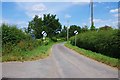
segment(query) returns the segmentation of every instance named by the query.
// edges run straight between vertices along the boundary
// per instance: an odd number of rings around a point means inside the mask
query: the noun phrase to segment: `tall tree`
[[[43,21],[44,26],[46,26],[45,30],[46,30],[47,33],[50,33],[48,35],[50,38],[54,36],[56,36],[56,34],[57,30],[61,30],[61,25],[58,18],[56,18],[56,15],[46,14],[44,14]]]
[[[105,25],[104,27],[100,27],[99,30],[110,30],[114,29],[110,26]]]
[[[43,27],[43,22],[41,17],[40,19],[38,15],[35,15],[35,16],[32,21],[29,22],[28,29],[29,33],[31,33],[35,34],[36,38],[41,38],[42,36],[41,31],[42,33]]]
[[[63,30],[62,28],[60,35],[59,33],[59,37],[61,37],[67,39],[67,27],[65,26],[64,25]]]
[[[34,19],[30,21],[28,27],[28,29],[27,29],[29,33],[33,32],[31,33],[35,34],[36,38],[41,38],[42,36],[41,32],[44,30],[48,35],[48,37],[53,38],[51,37],[56,36],[56,32],[57,30],[61,30],[61,25],[58,18],[56,18],[56,15],[46,14],[44,14],[43,19],[41,17],[40,19],[38,15],[34,15],[36,16],[33,18]]]
[[[82,26],[81,32],[85,32],[88,31],[88,26],[86,25],[85,24],[83,28]]]
[[[71,25],[69,31],[69,36],[71,37],[75,35],[74,32],[76,30],[77,30],[79,34],[81,31],[81,27],[76,25]]]

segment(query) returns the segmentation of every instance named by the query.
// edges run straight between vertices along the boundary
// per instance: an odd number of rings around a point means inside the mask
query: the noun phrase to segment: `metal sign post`
[[[45,39],[45,38],[47,35],[48,34],[44,31],[42,31],[43,39],[44,41]]]
[[[77,30],[74,31],[75,35],[75,45],[76,47],[77,36],[76,35],[78,34]]]

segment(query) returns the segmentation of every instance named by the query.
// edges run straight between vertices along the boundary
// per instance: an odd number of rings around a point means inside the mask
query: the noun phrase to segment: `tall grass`
[[[106,64],[111,66],[116,67],[118,68],[120,65],[118,59],[109,57],[104,55],[100,53],[93,52],[89,50],[86,50],[82,48],[80,48],[76,46],[71,45],[70,43],[66,43],[65,46],[76,51],[77,52],[83,55],[98,61]]]
[[[53,44],[53,42],[50,42],[49,44],[36,47],[36,48],[30,51],[28,50],[29,51],[20,50],[22,51],[17,50],[20,48],[16,47],[15,48],[10,54],[8,54],[3,56],[2,59],[3,62],[10,61],[25,61],[36,60],[44,58],[48,56],[49,56],[50,52],[51,54],[50,50]]]

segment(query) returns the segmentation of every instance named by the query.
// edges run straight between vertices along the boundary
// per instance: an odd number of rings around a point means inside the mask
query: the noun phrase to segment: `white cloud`
[[[40,3],[41,4],[34,4],[30,6],[26,6],[25,8],[27,8],[25,9],[31,12],[33,11],[37,12],[35,11],[43,11],[47,10],[46,6],[44,4]]]
[[[42,17],[42,13],[47,11],[47,7],[42,3],[15,3],[18,5],[18,9],[24,10],[25,14],[29,17],[32,18],[36,15],[40,15],[38,16]]]
[[[73,5],[85,5],[89,4],[89,2],[72,2]]]
[[[71,17],[68,13],[67,15],[66,13],[65,18],[71,18]]]
[[[42,3],[16,3],[20,9],[22,9],[29,12],[39,12],[47,10],[47,7]]]
[[[94,22],[97,23],[103,22],[103,20],[101,19],[93,19]]]
[[[98,18],[94,18],[93,21],[95,23],[100,23],[105,21],[103,20]],[[91,18],[89,18],[89,22],[91,23]]]
[[[118,22],[117,24],[118,20],[116,18],[114,19],[106,19],[94,18],[93,20],[96,27],[98,28],[106,25],[111,26],[114,28],[117,28]],[[91,21],[89,17],[89,21],[91,25]]]
[[[28,26],[28,22],[26,21],[16,20],[14,23],[14,20],[6,19],[2,19],[2,23],[0,24],[4,23],[12,25],[17,25],[18,28],[24,28]]]
[[[118,28],[118,20],[114,21],[111,23],[113,28]]]
[[[26,12],[26,15],[31,18],[34,18],[35,15],[38,15],[39,17],[43,17],[43,15],[41,13],[37,12]]]
[[[68,8],[72,6],[71,4],[63,4],[62,6],[60,5],[50,5],[52,4],[46,5],[43,3],[37,2],[39,3],[33,2],[23,2],[25,3],[21,2],[16,2],[16,7],[19,11],[20,9],[25,15],[26,13],[25,18],[29,18],[29,21],[31,19],[36,15],[40,16],[38,17],[43,17],[43,14],[49,14],[47,13],[56,14],[62,12],[62,11],[67,9]],[[28,21],[26,19],[20,20],[17,19],[16,21],[12,19],[3,19],[3,23],[4,22],[8,24],[11,24],[16,25],[20,28],[23,28],[28,26]],[[69,15],[68,17],[70,17]]]
[[[119,12],[120,8],[118,9],[112,9],[111,8],[110,13],[114,13],[111,15],[115,17],[115,18],[120,17],[120,12],[118,15],[118,10]]]
[[[118,12],[118,9],[114,9],[110,10],[110,13],[114,13]]]
[[[52,4],[48,5],[43,4],[45,3],[41,3],[39,2],[37,3],[33,2],[35,3],[29,2],[23,2],[25,3],[21,2],[16,2],[16,6],[17,4],[16,8],[19,10],[24,11],[22,12],[26,14],[25,17],[25,18],[29,18],[29,21],[31,19],[36,15],[40,16],[38,17],[43,17],[43,14],[48,14],[49,13],[53,14],[57,14],[63,11],[64,10],[65,10],[70,7],[74,5],[68,4],[63,4],[62,6],[58,5],[50,5]],[[14,24],[18,26],[19,28],[23,28],[28,26],[28,21],[24,19],[22,20],[24,21],[20,20],[17,20],[15,21],[11,19],[12,20],[8,19],[9,20],[5,19],[2,21],[9,24]],[[70,18],[72,16],[66,16]]]
[[[38,2],[39,3],[31,3],[27,2],[29,3],[15,3],[18,5],[19,9],[24,10],[25,13],[28,17],[32,18],[36,15],[40,16],[38,17],[43,17],[43,14],[49,14],[47,13],[56,14],[70,7],[71,6],[73,5],[71,4],[63,4],[62,6],[58,5],[46,5],[42,3]]]

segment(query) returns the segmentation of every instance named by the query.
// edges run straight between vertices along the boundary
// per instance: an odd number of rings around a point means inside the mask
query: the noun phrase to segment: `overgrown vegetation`
[[[27,60],[36,58],[36,56],[40,58],[41,57],[43,57],[43,55],[48,55],[48,53],[47,53],[49,49],[52,45],[52,41],[48,38],[46,40],[38,39],[33,39],[30,34],[27,34],[20,29],[19,29],[15,26],[12,25],[2,24],[1,29],[2,27],[2,61],[16,61]]]
[[[77,37],[77,45],[78,47],[93,51],[98,53],[102,53],[101,54],[116,58],[119,58],[120,52],[120,36],[118,32],[120,30],[107,29],[109,30],[100,30],[102,29],[95,31],[89,31],[82,33],[80,33]],[[72,37],[70,40],[73,45],[75,44],[75,40],[74,38],[76,37]]]
[[[30,51],[30,50],[25,51],[20,48],[16,47],[14,47],[14,50],[9,54],[3,56],[2,59],[3,62],[8,61],[28,61],[41,59],[45,58],[50,55],[51,51],[52,50],[50,50],[53,44],[53,42],[50,43],[46,45],[39,46]],[[18,50],[21,49],[21,51]]]
[[[93,52],[89,50],[86,50],[82,48],[80,48],[76,46],[71,45],[69,42],[65,44],[65,46],[76,51],[77,52],[83,55],[98,61],[106,64],[114,67],[119,67],[120,65],[118,61],[118,59],[109,57],[101,54],[99,53]]]

